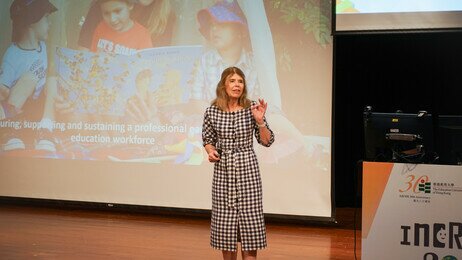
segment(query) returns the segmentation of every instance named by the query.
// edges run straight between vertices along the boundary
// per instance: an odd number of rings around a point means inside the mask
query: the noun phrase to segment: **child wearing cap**
[[[257,75],[252,56],[246,18],[237,2],[235,1],[219,1],[214,5],[208,8],[200,10],[197,15],[198,21],[200,26],[199,30],[210,46],[210,50],[203,54],[201,58],[196,64],[194,69],[191,92],[191,100],[200,100],[208,102],[212,101],[215,97],[216,84],[220,81],[221,72],[225,69],[232,66],[238,67],[243,71],[246,76],[246,83],[249,98],[258,97],[259,93],[259,85],[257,79]]]
[[[270,56],[274,56],[274,52],[268,45],[272,44],[270,31],[267,23],[262,0],[241,1],[242,9],[236,0],[219,0],[216,4],[208,8],[200,10],[197,15],[201,33],[212,48],[204,54],[196,65],[192,76],[191,97],[194,105],[201,109],[206,106],[205,102],[210,103],[216,96],[216,84],[220,81],[221,71],[228,67],[235,66],[240,68],[246,76],[246,85],[249,99],[255,99],[265,96],[269,106],[267,117],[272,123],[272,130],[279,133],[279,137],[271,150],[258,147],[261,161],[276,163],[282,158],[301,150],[301,157],[306,155],[304,136],[282,112],[279,87],[277,81],[275,68]],[[252,16],[246,17],[242,10],[247,10]],[[251,42],[250,40],[249,28],[253,28]],[[268,26],[266,30],[264,24]]]
[[[97,5],[99,5],[103,19],[96,28],[93,35],[91,50],[92,52],[102,51],[106,52],[127,55],[135,54],[137,50],[149,48],[153,47],[150,34],[146,28],[130,18],[130,13],[134,6],[133,1],[129,0],[98,0]]]
[[[10,17],[12,21],[12,43],[4,54],[0,70],[0,119],[4,120],[17,121],[27,120],[32,121],[39,121],[39,127],[38,136],[35,140],[35,149],[56,152],[55,141],[51,133],[53,128],[55,87],[51,80],[47,80],[48,61],[45,41],[48,36],[49,24],[48,15],[58,10],[47,0],[15,0],[10,7]],[[24,141],[24,130],[12,130],[2,137],[2,150],[6,151],[26,148]]]

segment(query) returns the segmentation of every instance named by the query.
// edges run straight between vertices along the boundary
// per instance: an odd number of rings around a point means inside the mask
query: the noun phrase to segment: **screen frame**
[[[332,215],[333,216],[335,216],[335,197],[333,196],[334,192],[334,176],[332,168],[333,170],[334,164],[331,160],[330,165],[331,171],[330,171],[331,193],[330,199],[331,201],[331,209],[330,214],[331,218],[328,219],[332,219]],[[46,197],[46,199],[55,199],[59,201],[67,201],[65,197],[61,197],[61,198],[54,193],[51,195]],[[330,151],[331,155],[331,158],[333,158],[333,146],[334,148],[333,141],[333,134],[332,130],[330,135],[331,141],[331,147],[332,147]],[[331,116],[331,129],[333,129],[333,121]],[[123,200],[121,205],[132,205],[125,202],[124,204]],[[297,217],[297,215],[288,215],[286,216],[293,217]],[[335,103],[331,103],[331,108],[333,108]],[[36,196],[32,196],[32,198],[41,198],[37,196]],[[95,201],[91,202],[90,200],[90,203],[98,203],[98,201]],[[107,201],[108,200],[106,200],[99,201],[103,203]],[[24,163],[25,168],[26,166],[28,167],[33,165],[25,165]],[[79,201],[80,198],[76,198],[77,200],[75,201]],[[332,71],[333,71],[333,66],[331,67]],[[327,204],[327,200],[326,199],[326,205],[329,205]],[[333,76],[333,72],[331,76],[332,78]],[[331,97],[331,101],[332,101],[332,95]],[[330,112],[333,113],[333,110]],[[21,197],[21,194],[18,196]],[[62,178],[62,176],[59,177]],[[333,53],[331,54],[334,55]],[[52,161],[55,162],[57,161]],[[48,164],[47,167],[49,166]],[[320,217],[323,218],[325,217]],[[333,52],[333,48],[332,51]]]
[[[345,19],[364,19],[359,17],[374,16],[383,15],[385,19],[382,18],[381,20],[388,20],[394,17],[399,16],[408,16],[410,13],[373,13],[351,14],[341,14],[337,15],[336,10],[336,2],[332,0],[332,13],[331,11],[332,17],[331,16],[332,25],[332,36],[338,35],[361,34],[377,34],[400,33],[411,33],[434,32],[462,32],[462,25],[458,26],[427,27],[423,26],[416,27],[408,26],[403,27],[399,28],[381,28],[376,25],[374,26],[369,26],[368,28],[356,29],[352,28],[346,29],[338,29],[337,24],[338,18]],[[431,16],[436,14],[449,13],[454,13],[450,15],[453,17],[462,16],[462,11],[438,11],[436,12],[425,12],[426,14],[422,14],[423,12],[415,12],[412,14],[418,14],[419,17],[423,15],[424,17]],[[413,16],[407,19],[408,21],[416,18]],[[373,21],[374,19],[369,18],[368,21]]]

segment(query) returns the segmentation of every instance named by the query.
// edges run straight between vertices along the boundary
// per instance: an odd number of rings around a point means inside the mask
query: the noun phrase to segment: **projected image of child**
[[[93,35],[91,50],[92,52],[102,51],[106,52],[127,55],[135,54],[137,50],[149,48],[153,47],[150,34],[146,28],[130,18],[130,13],[134,6],[131,0],[98,0],[97,3],[99,6],[103,19],[96,28]]]
[[[175,23],[175,16],[169,0],[132,0],[133,8],[130,16],[133,21],[138,23],[147,29],[150,35],[153,47],[169,46],[171,43],[174,25]],[[93,36],[96,28],[103,19],[103,18],[98,1],[94,1],[90,7],[82,25],[79,36],[78,41],[79,48],[83,50],[88,50],[92,47]]]
[[[48,64],[47,51],[45,42],[50,28],[49,15],[58,9],[47,0],[15,0],[10,7],[10,17],[12,21],[12,43],[4,54],[0,70],[0,117],[3,122],[10,121],[21,121],[23,125],[22,129],[2,130],[2,151],[33,149],[48,152],[56,152],[57,141],[52,135],[54,115],[54,98],[56,94],[56,80],[52,78],[47,78]],[[24,122],[35,124],[34,128]]]
[[[153,47],[151,40],[151,33],[139,23],[131,18],[131,14],[134,8],[134,1],[130,0],[96,0],[90,8],[89,15],[91,15],[83,26],[81,36],[86,35],[82,41],[86,44],[88,43],[87,35],[92,31],[92,36],[90,50],[93,52],[103,52],[128,56],[134,54],[139,50]],[[56,106],[60,113],[65,119],[73,121],[85,120],[90,121],[101,121],[100,115],[94,113],[91,115],[70,115],[74,112],[71,102],[61,95],[57,99]],[[132,71],[127,70],[118,77],[114,76],[114,80],[125,81],[125,77],[132,73],[136,73],[143,70],[143,68],[130,68]],[[97,91],[102,93],[108,90],[100,84]],[[143,5],[149,5],[153,1],[143,1]],[[112,76],[113,70],[108,70],[108,76]],[[91,28],[99,18],[96,28]],[[147,92],[148,86],[145,86],[143,91]],[[99,11],[96,17],[95,11]],[[127,96],[127,102],[131,101]],[[119,57],[119,61],[124,59]],[[109,105],[113,104],[109,101]]]
[[[69,80],[62,80],[64,89],[57,103],[61,108],[64,121],[75,123],[101,124],[116,123],[120,125],[144,123],[159,124],[156,100],[152,90],[155,78],[154,71],[149,63],[136,58],[126,57],[136,53],[140,50],[153,47],[151,40],[152,33],[131,17],[135,9],[134,1],[128,0],[97,0],[91,8],[97,7],[102,19],[94,30],[91,48],[91,52],[102,52],[120,55],[98,55],[81,52],[82,61],[99,60],[93,68],[101,72],[85,74],[91,83],[82,88],[81,82],[76,86],[69,84]],[[131,145],[129,149],[115,141],[105,143],[101,142],[91,143],[83,141],[73,141],[70,135],[70,144],[65,150],[80,154],[82,150],[91,158],[107,159],[110,154],[113,158],[144,157],[147,145]],[[129,134],[107,130],[98,130],[99,135],[116,139]],[[165,2],[139,1],[138,5],[147,5],[152,4],[158,7],[170,7]],[[92,134],[88,131],[76,131],[72,134]],[[63,61],[70,57],[60,55]],[[116,68],[111,63],[122,65]],[[148,17],[148,24],[152,21],[152,17]],[[143,137],[151,138],[147,132]],[[133,86],[136,93],[130,92]],[[161,145],[159,140],[155,146]],[[161,25],[163,20],[157,20]],[[137,136],[144,135],[138,132]]]
[[[260,97],[268,97],[275,104],[269,110],[268,116],[273,122],[273,128],[280,135],[272,150],[263,149],[259,150],[263,161],[275,163],[282,158],[304,149],[304,137],[300,132],[284,115],[280,106],[280,97],[275,68],[270,67],[274,58],[274,52],[269,51],[270,44],[259,39],[252,38],[250,34],[255,32],[249,32],[250,22],[254,24],[253,28],[264,29],[267,23],[262,1],[247,1],[245,7],[251,10],[253,16],[246,17],[237,1],[232,1],[219,1],[214,5],[198,12],[197,17],[200,26],[199,30],[206,40],[210,48],[201,58],[196,65],[192,79],[191,92],[191,98],[193,102],[198,101],[209,103],[215,95],[215,86],[220,79],[221,71],[230,66],[235,66],[240,68],[246,76],[248,96],[251,100]],[[253,45],[257,46],[260,57],[260,62],[257,68],[254,53],[257,49],[253,49]],[[306,157],[306,150],[297,157]],[[260,79],[265,80],[265,85],[260,85]]]
[[[197,15],[200,27],[199,30],[208,43],[210,50],[205,53],[196,65],[193,77],[193,84],[191,90],[191,98],[194,100],[203,100],[209,102],[216,96],[215,89],[216,84],[220,79],[221,72],[228,67],[234,66],[238,67],[247,75],[246,80],[250,97],[254,97],[258,96],[258,87],[257,76],[253,60],[250,43],[249,34],[247,27],[247,20],[239,5],[236,1],[218,1],[215,5],[199,11]]]

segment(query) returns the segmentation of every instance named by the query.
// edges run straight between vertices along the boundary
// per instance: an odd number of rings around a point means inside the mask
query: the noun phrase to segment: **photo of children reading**
[[[200,144],[200,129],[203,111],[215,97],[216,85],[223,70],[231,66],[239,67],[246,75],[247,91],[250,99],[264,98],[268,103],[267,117],[278,137],[271,150],[257,148],[264,163],[288,163],[292,160],[303,161],[321,150],[323,154],[329,153],[328,134],[322,136],[322,143],[317,139],[318,117],[305,118],[297,112],[304,101],[311,102],[316,99],[311,94],[327,93],[324,83],[312,82],[314,72],[309,69],[317,65],[309,55],[329,52],[321,46],[306,45],[308,51],[285,47],[287,41],[303,43],[306,39],[295,32],[280,30],[281,14],[272,1],[254,0],[87,0],[80,2],[69,0],[6,0],[0,3],[2,9],[11,7],[11,18],[0,17],[1,22],[8,22],[2,32],[10,35],[9,27],[15,32],[11,43],[8,37],[0,39],[0,50],[3,54],[0,87],[0,131],[1,150],[6,156],[22,150],[40,157],[37,151],[46,152],[44,156],[90,160],[138,160],[199,165],[203,156]],[[24,121],[36,123],[35,129],[21,127]],[[138,138],[155,138],[155,144],[148,143]],[[50,17],[53,22],[52,28],[47,14],[54,13],[58,7],[59,12]],[[22,28],[24,36],[16,37],[18,28]],[[33,9],[14,7],[33,6]],[[294,52],[291,60],[287,52]],[[56,130],[58,122],[63,130]],[[285,3],[286,8],[296,5]],[[55,7],[47,9],[39,5]]]

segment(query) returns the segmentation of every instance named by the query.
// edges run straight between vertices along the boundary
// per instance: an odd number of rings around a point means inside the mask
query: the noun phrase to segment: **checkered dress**
[[[205,111],[202,134],[204,147],[207,143],[214,145],[221,154],[220,161],[215,162],[212,189],[211,246],[216,249],[235,252],[239,236],[243,252],[266,248],[266,231],[263,213],[262,194],[262,186],[258,163],[253,147],[253,134],[261,145],[259,129],[254,119],[250,108],[244,109],[234,112],[225,112],[215,106],[211,106]],[[271,135],[270,141],[266,146],[270,146],[274,141],[274,134],[270,129]],[[269,128],[265,119],[265,124]]]

